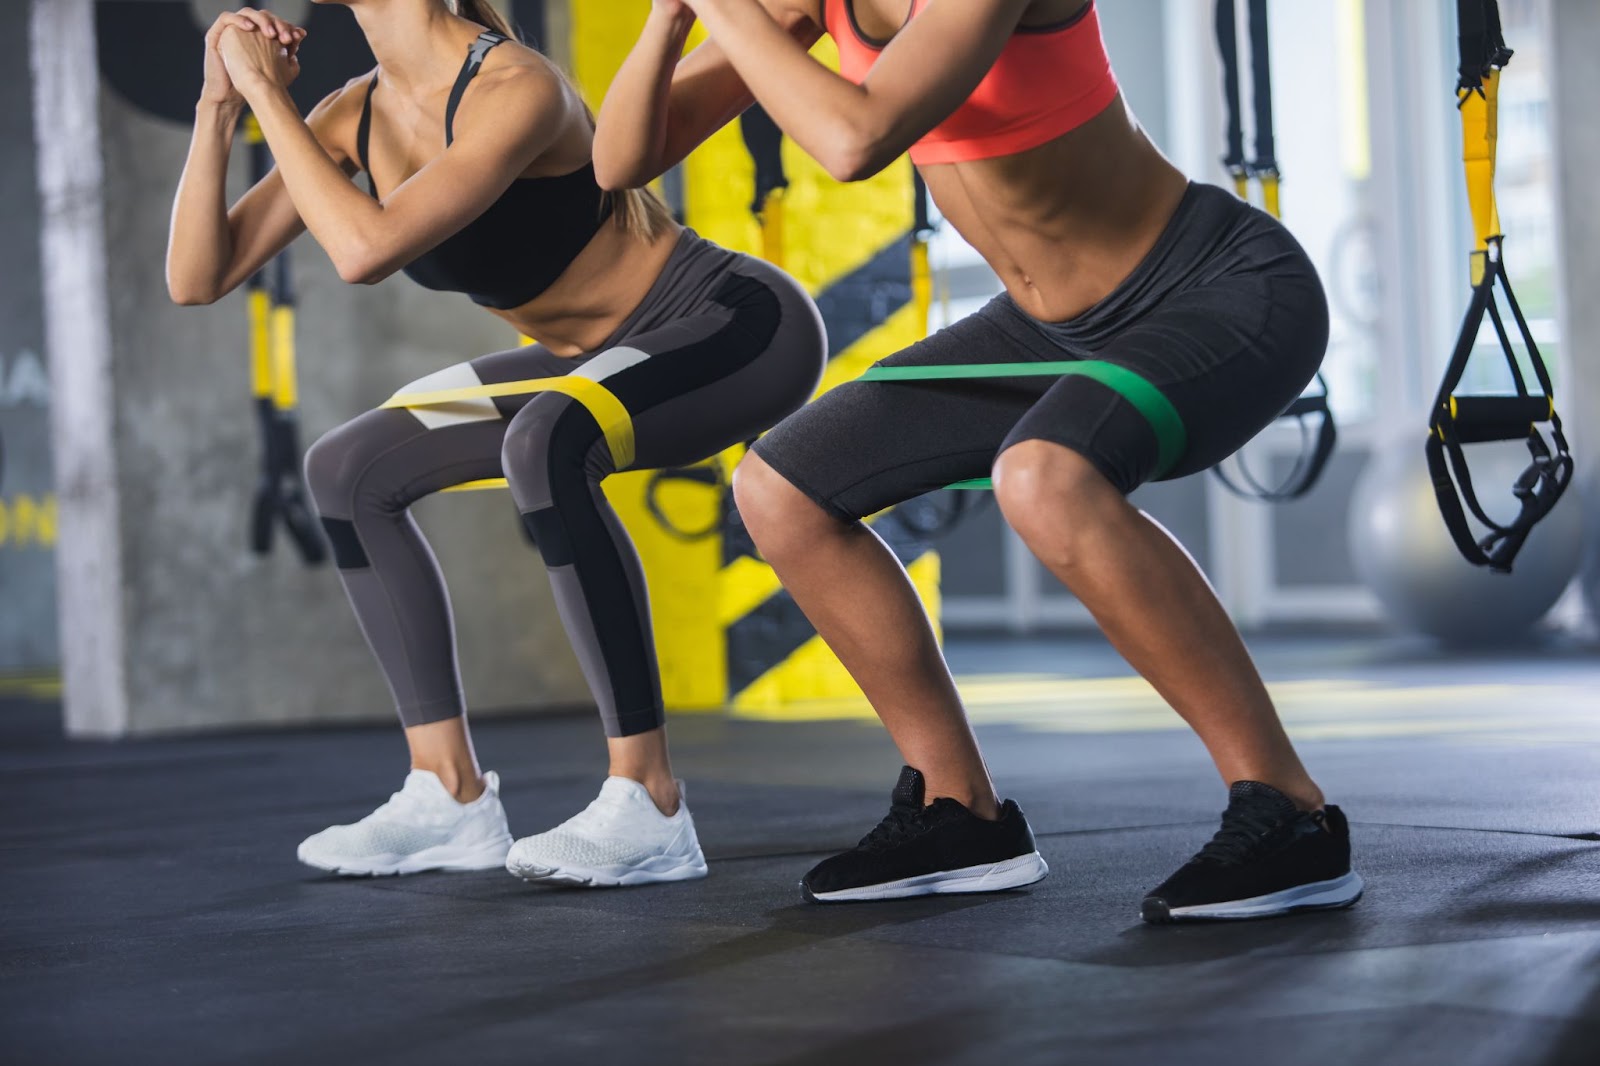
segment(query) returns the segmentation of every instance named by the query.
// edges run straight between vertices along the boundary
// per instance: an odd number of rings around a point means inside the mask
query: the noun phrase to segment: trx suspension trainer
[[[1280,174],[1275,148],[1266,0],[1248,0],[1248,30],[1250,43],[1254,120],[1254,158],[1247,161],[1244,153],[1235,0],[1217,0],[1215,7],[1215,31],[1223,70],[1224,96],[1227,111],[1226,152],[1222,160],[1241,199],[1247,200],[1252,179],[1261,186],[1263,207],[1274,219],[1280,219]],[[1287,477],[1276,488],[1264,486],[1245,465],[1242,454],[1235,458],[1241,485],[1233,480],[1220,463],[1211,470],[1221,483],[1239,497],[1280,503],[1302,497],[1316,485],[1337,445],[1337,428],[1329,406],[1327,381],[1319,371],[1316,377],[1318,391],[1299,396],[1278,418],[1295,420],[1301,432],[1301,453]],[[1319,422],[1314,440],[1306,420],[1314,416]]]
[[[1512,54],[1503,41],[1497,0],[1457,0],[1460,65],[1456,96],[1463,129],[1463,162],[1475,236],[1469,267],[1473,294],[1431,411],[1426,456],[1443,520],[1460,553],[1471,563],[1507,574],[1533,527],[1552,510],[1573,478],[1573,461],[1555,408],[1550,376],[1512,291],[1504,267],[1501,232],[1494,190],[1499,77]],[[1524,440],[1533,460],[1511,487],[1521,506],[1515,519],[1502,525],[1486,515],[1474,488],[1463,447],[1474,442]],[[1456,393],[1487,313],[1516,388],[1515,394],[1466,396]],[[1497,285],[1515,322],[1540,391],[1530,393],[1495,296]],[[1490,531],[1475,539],[1465,511]]]
[[[326,559],[326,545],[306,496],[300,465],[294,337],[295,306],[289,252],[285,249],[266,267],[256,272],[247,282],[252,393],[258,421],[261,462],[259,477],[252,504],[250,538],[251,550],[260,556],[270,553],[275,528],[280,522],[307,565],[318,565]],[[246,134],[254,180],[259,181],[267,175],[271,162],[265,139],[253,115],[246,118]]]

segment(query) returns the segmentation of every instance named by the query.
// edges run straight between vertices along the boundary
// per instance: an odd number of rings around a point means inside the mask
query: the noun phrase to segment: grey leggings
[[[465,481],[503,476],[550,574],[560,614],[600,711],[607,736],[628,736],[660,727],[663,711],[644,577],[633,545],[598,485],[616,467],[599,425],[580,402],[556,392],[462,402],[432,409],[370,411],[324,435],[306,454],[307,480],[331,542],[341,579],[407,726],[447,719],[464,713],[450,605],[435,559],[408,510],[424,496]],[[760,261],[726,251],[685,231],[660,278],[636,311],[602,346],[577,358],[560,358],[538,345],[487,355],[428,376],[401,391],[412,392],[571,374],[602,381],[633,417],[637,469],[689,464],[756,436],[805,403],[818,383],[825,358],[825,334],[816,308],[795,281]]]

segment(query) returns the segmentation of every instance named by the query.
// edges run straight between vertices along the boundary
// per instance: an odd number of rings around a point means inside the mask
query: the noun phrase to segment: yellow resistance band
[[[445,406],[471,400],[546,392],[558,392],[582,404],[598,424],[606,440],[616,470],[623,470],[632,465],[635,457],[635,438],[630,414],[618,398],[600,382],[584,377],[565,376],[552,378],[532,379],[415,393],[398,393],[380,406],[385,409]],[[446,491],[462,491],[505,487],[505,478],[496,478],[463,483]]]
[[[1461,115],[1463,135],[1463,158],[1467,190],[1476,240],[1471,260],[1471,280],[1475,287],[1483,280],[1490,239],[1501,232],[1494,187],[1497,143],[1497,101],[1500,70],[1491,69],[1483,75],[1481,91],[1464,89],[1458,91],[1458,105]]]

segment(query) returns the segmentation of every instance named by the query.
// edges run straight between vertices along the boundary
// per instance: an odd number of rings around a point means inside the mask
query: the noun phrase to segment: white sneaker
[[[467,871],[493,869],[503,864],[512,839],[498,794],[499,778],[493,771],[484,774],[485,793],[465,805],[454,798],[433,772],[412,768],[401,790],[369,815],[353,825],[335,825],[308,838],[299,845],[297,856],[303,864],[342,875],[355,876],[406,874],[430,870]]]
[[[597,798],[582,812],[548,832],[517,840],[505,860],[507,871],[526,880],[588,886],[617,886],[694,879],[706,876],[707,867],[684,796],[682,781],[678,782],[680,798],[678,811],[670,817],[662,814],[643,785],[629,778],[607,777]]]

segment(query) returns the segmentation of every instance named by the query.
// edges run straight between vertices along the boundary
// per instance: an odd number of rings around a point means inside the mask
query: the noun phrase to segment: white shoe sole
[[[1161,921],[1250,919],[1284,914],[1302,910],[1335,909],[1351,906],[1360,899],[1364,891],[1364,880],[1353,870],[1338,878],[1297,886],[1277,892],[1245,899],[1167,909],[1164,917],[1149,918],[1147,902],[1146,921]]]
[[[604,867],[589,867],[567,864],[550,864],[506,858],[503,865],[509,873],[531,883],[549,883],[580,887],[618,887],[699,879],[707,876],[708,868],[702,853],[698,848],[691,856],[653,856],[637,863],[612,865]]]
[[[880,884],[820,893],[814,892],[801,883],[806,898],[814,902],[842,902],[880,900],[942,894],[989,893],[1019,888],[1042,880],[1050,871],[1040,853],[1036,852],[995,863],[933,873]]]
[[[503,868],[512,843],[508,834],[503,841],[492,841],[466,850],[452,844],[440,845],[413,853],[352,857],[321,853],[302,844],[297,851],[298,860],[308,866],[342,876],[356,877],[401,875],[432,871],[469,872]]]

